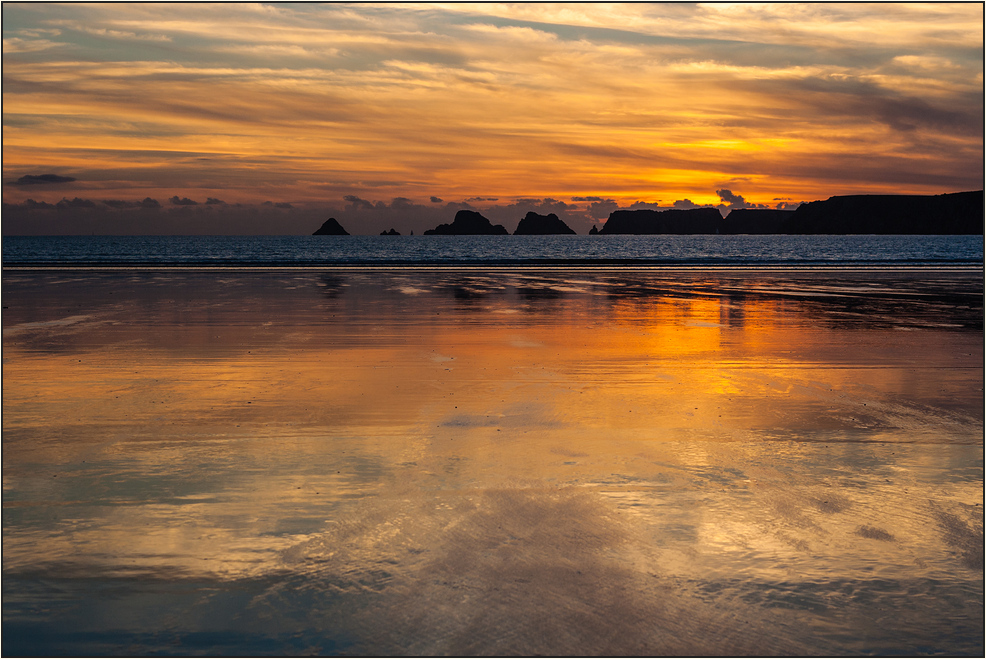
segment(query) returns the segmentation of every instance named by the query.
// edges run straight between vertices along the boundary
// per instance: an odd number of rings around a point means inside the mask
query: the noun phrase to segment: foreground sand
[[[983,275],[959,272],[431,271],[9,271],[3,280],[3,649],[5,654],[714,654],[983,654]]]

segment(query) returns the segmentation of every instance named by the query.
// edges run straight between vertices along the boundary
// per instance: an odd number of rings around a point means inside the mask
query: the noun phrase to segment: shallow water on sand
[[[983,345],[982,273],[941,272],[449,271],[5,271],[3,275],[3,638],[5,654],[853,654],[983,654]]]

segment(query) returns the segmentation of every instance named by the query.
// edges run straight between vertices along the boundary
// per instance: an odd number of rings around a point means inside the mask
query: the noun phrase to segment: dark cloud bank
[[[8,235],[88,234],[263,235],[311,234],[328,217],[335,217],[352,234],[376,235],[392,228],[404,235],[417,234],[451,221],[459,210],[480,211],[496,224],[503,224],[511,233],[529,212],[545,215],[554,214],[579,234],[586,234],[592,226],[602,224],[619,205],[616,201],[597,197],[577,197],[568,202],[551,198],[535,198],[501,202],[491,197],[477,198],[456,202],[446,202],[434,195],[422,204],[401,196],[387,201],[365,199],[356,195],[346,195],[340,204],[267,201],[259,204],[230,204],[209,197],[205,202],[175,195],[162,201],[148,197],[142,200],[96,200],[64,197],[58,202],[38,201],[32,198],[20,203],[3,205],[4,233]],[[637,202],[627,207],[631,209],[658,209],[656,204]]]
[[[48,185],[70,183],[76,181],[74,177],[61,176],[53,174],[44,174],[40,175],[25,175],[19,178],[14,184],[21,186],[32,185]]]
[[[375,235],[393,229],[404,235],[419,234],[452,221],[458,211],[479,211],[495,225],[502,224],[511,234],[527,214],[554,215],[578,234],[588,234],[593,227],[603,229],[608,221],[611,226],[604,233],[618,233],[611,219],[619,216],[620,222],[641,221],[654,214],[635,214],[631,211],[677,211],[661,216],[663,222],[683,211],[703,210],[704,223],[724,233],[743,232],[748,225],[752,234],[777,232],[790,213],[777,213],[796,209],[804,203],[775,198],[773,205],[751,203],[728,188],[716,190],[720,204],[699,205],[686,198],[666,206],[637,201],[622,208],[615,200],[601,197],[572,197],[568,202],[551,198],[534,198],[495,203],[493,198],[475,198],[460,202],[446,202],[434,195],[424,204],[400,196],[387,202],[346,195],[340,204],[267,201],[259,204],[233,204],[211,197],[201,201],[175,195],[162,202],[150,197],[139,200],[97,200],[64,197],[55,203],[31,199],[15,204],[3,203],[3,232],[7,235],[155,235],[309,235],[329,217],[334,217],[350,234]],[[906,215],[910,204],[891,201],[892,196],[869,196],[868,214],[892,217]],[[812,231],[827,232],[823,212],[825,202],[813,202]],[[979,193],[979,216],[977,234],[982,232],[981,211],[983,194]],[[837,232],[853,233],[853,226],[839,226]]]

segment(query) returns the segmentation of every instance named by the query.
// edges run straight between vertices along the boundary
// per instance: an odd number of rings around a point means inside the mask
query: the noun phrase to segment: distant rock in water
[[[594,225],[593,225],[589,232],[589,235],[597,235],[599,232],[596,226]]]
[[[572,229],[554,213],[545,216],[529,211],[519,224],[513,235],[543,235],[566,234],[574,235],[576,232]]]
[[[383,236],[385,235],[390,236],[400,236],[401,234],[394,229],[392,228],[388,231],[383,231],[379,234]]]
[[[618,210],[611,213],[606,223],[598,233],[602,235],[623,234],[714,234],[719,233],[723,222],[720,212],[714,208],[699,208],[686,210]]]
[[[794,215],[795,211],[791,210],[756,209],[737,209],[731,211],[722,221],[721,234],[749,234],[754,235],[783,233],[784,224]]]
[[[785,224],[783,232],[793,234],[837,234],[978,235],[984,232],[984,194],[982,190],[929,196],[911,195],[866,195],[836,196],[823,201],[810,202],[799,207]]]
[[[325,221],[319,229],[315,231],[312,235],[350,235],[338,222],[335,218],[330,218]]]
[[[509,235],[507,230],[501,225],[492,225],[488,219],[476,211],[461,210],[456,213],[454,220],[451,224],[440,224],[434,229],[426,230],[423,235]]]

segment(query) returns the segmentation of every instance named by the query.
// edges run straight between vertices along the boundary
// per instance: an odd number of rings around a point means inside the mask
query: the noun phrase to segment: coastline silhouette
[[[594,224],[588,235],[795,235],[814,234],[837,235],[978,235],[983,233],[983,190],[933,195],[865,195],[833,196],[826,200],[805,203],[795,210],[746,208],[732,210],[724,218],[715,207],[659,210],[614,210],[599,230]],[[478,211],[458,210],[451,224],[442,224],[425,231],[423,235],[510,235],[503,225],[495,225]],[[513,235],[560,235],[577,233],[554,213],[546,215],[529,212],[520,221]],[[350,235],[334,218],[330,218],[312,235]],[[392,227],[379,235],[402,235]]]

